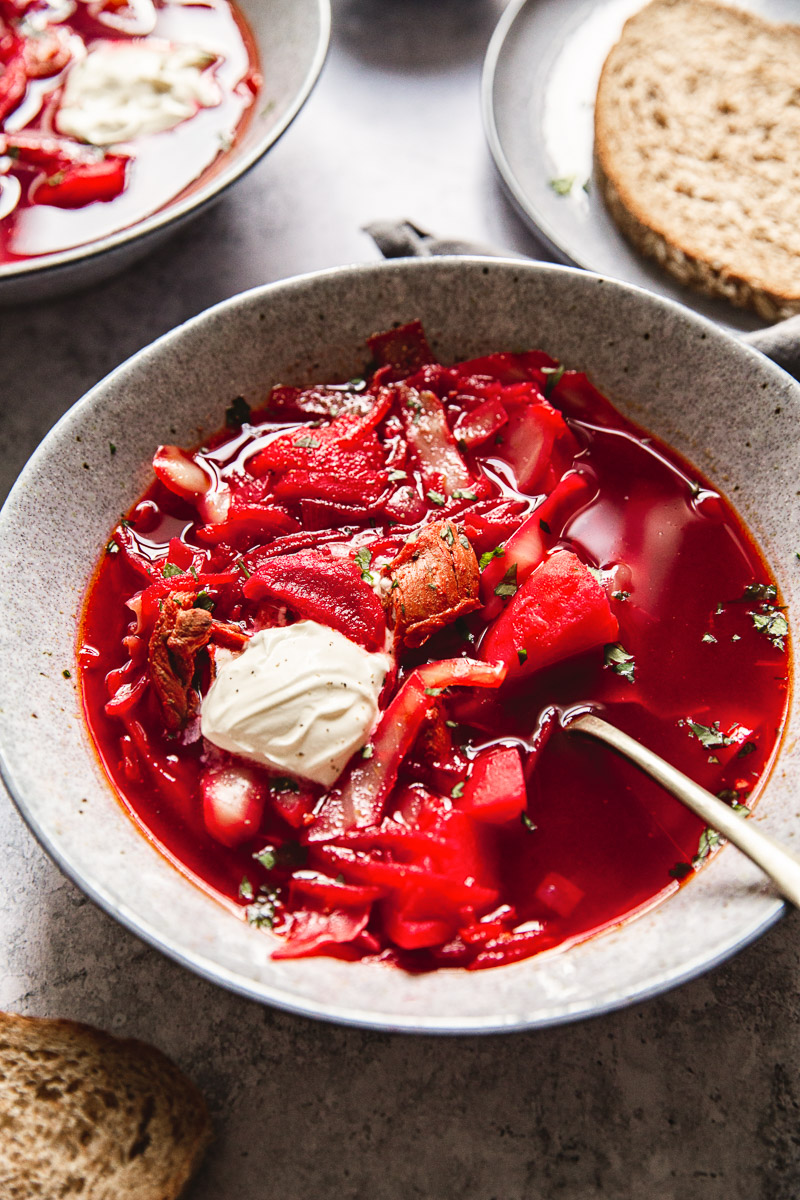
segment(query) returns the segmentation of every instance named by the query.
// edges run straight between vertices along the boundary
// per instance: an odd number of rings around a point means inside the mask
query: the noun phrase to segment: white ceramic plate
[[[586,370],[623,412],[673,445],[731,497],[765,553],[793,621],[800,620],[800,510],[793,500],[800,474],[800,386],[760,354],[679,305],[629,286],[563,267],[485,259],[428,258],[349,267],[270,285],[226,301],[168,334],[112,373],[64,416],[31,458],[0,513],[0,768],[6,784],[34,833],[67,874],[108,912],[152,944],[208,978],[256,999],[309,1015],[383,1028],[438,1032],[490,1032],[563,1022],[642,999],[701,972],[753,939],[778,917],[783,906],[754,867],[728,846],[674,896],[634,921],[565,952],[544,954],[515,965],[472,973],[452,969],[414,976],[384,965],[317,959],[273,962],[269,934],[249,927],[180,874],[141,834],[118,803],[87,738],[75,685],[75,644],[83,594],[111,530],[151,479],[151,457],[159,441],[191,445],[221,425],[225,408],[237,394],[257,403],[274,383],[352,378],[369,358],[364,343],[370,333],[419,316],[444,363],[503,348],[541,346],[571,367]],[[800,704],[795,696],[778,758],[752,820],[790,845],[800,842],[797,814],[800,771]]]
[[[264,84],[245,134],[228,155],[223,166],[200,187],[135,224],[92,242],[58,253],[38,256],[18,263],[0,263],[0,304],[39,300],[98,282],[137,260],[218,199],[262,157],[288,127],[308,97],[325,60],[330,32],[330,0],[236,0],[254,35],[260,58]]]
[[[516,207],[559,260],[630,282],[682,302],[729,328],[745,330],[764,324],[756,315],[687,289],[635,251],[614,225],[593,178],[593,128],[595,95],[602,65],[628,17],[644,6],[644,0],[512,0],[495,30],[484,63],[482,102],[486,135],[496,166]],[[775,21],[798,21],[798,0],[737,0],[738,6]],[[567,194],[559,194],[557,181],[572,181]]]

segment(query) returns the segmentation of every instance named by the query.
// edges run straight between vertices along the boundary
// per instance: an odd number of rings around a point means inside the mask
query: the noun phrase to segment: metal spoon
[[[585,734],[605,743],[627,758],[660,784],[706,823],[725,837],[765,872],[773,881],[782,895],[800,908],[800,859],[722,801],[690,779],[659,756],[611,724],[591,714],[582,714],[572,718],[566,713],[562,725],[567,732]]]

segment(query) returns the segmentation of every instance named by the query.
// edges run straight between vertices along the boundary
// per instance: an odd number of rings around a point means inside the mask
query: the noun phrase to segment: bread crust
[[[595,109],[595,164],[598,181],[611,215],[625,236],[644,254],[658,262],[680,282],[706,294],[723,297],[735,305],[752,308],[769,321],[800,312],[800,26],[779,26],[712,0],[655,0],[627,21],[601,72]]]
[[[201,1093],[166,1056],[152,1046],[133,1039],[120,1039],[92,1027],[72,1021],[25,1017],[0,1013],[0,1197],[10,1200],[177,1200],[195,1171],[212,1137],[207,1107]]]

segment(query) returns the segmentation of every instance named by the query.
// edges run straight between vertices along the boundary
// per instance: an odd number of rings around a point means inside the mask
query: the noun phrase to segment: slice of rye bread
[[[210,1121],[203,1096],[167,1057],[153,1047],[139,1041],[119,1039],[91,1027],[69,1021],[29,1018],[0,1013],[0,1198],[7,1200],[175,1200],[193,1174],[211,1138]]]
[[[770,24],[751,14],[708,0],[656,0],[629,19],[604,65],[598,89],[595,113],[595,163],[606,202],[618,226],[640,251],[656,260],[679,280],[705,293],[725,297],[736,305],[751,307],[768,320],[800,312],[800,26]]]

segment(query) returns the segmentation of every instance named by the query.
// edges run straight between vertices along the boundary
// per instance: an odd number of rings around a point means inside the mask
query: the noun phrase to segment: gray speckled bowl
[[[0,628],[0,747],[3,777],[32,829],[63,869],[106,910],[147,940],[203,975],[247,995],[306,1014],[379,1027],[435,1032],[496,1031],[555,1023],[607,1010],[664,990],[722,960],[766,929],[783,910],[768,884],[744,858],[728,847],[675,896],[624,926],[570,950],[475,974],[452,969],[417,977],[384,966],[319,959],[274,963],[270,935],[248,927],[185,879],[138,832],[116,801],[96,761],[82,721],[74,679],[76,623],[86,583],[116,520],[148,483],[151,453],[159,441],[191,443],[221,425],[224,407],[239,393],[255,401],[274,383],[351,376],[364,366],[364,337],[395,322],[420,317],[443,361],[506,347],[541,346],[573,368],[585,369],[627,414],[673,444],[729,495],[761,544],[789,608],[790,621],[800,613],[800,515],[795,497],[800,476],[800,387],[774,364],[689,311],[635,288],[569,269],[516,262],[441,258],[352,267],[267,286],[227,301],[172,332],[116,370],[67,413],[34,454],[0,514],[0,553],[4,619]],[[792,846],[800,841],[798,780],[800,714],[796,695],[780,751],[754,820]]]
[[[223,167],[192,193],[129,227],[101,239],[59,253],[39,256],[19,263],[0,263],[0,305],[48,298],[101,281],[128,266],[162,242],[187,221],[218,200],[229,186],[242,177],[275,143],[301,109],[319,75],[327,51],[331,21],[330,0],[236,0],[239,8],[247,19],[258,48],[265,83],[246,133],[230,152]]]

